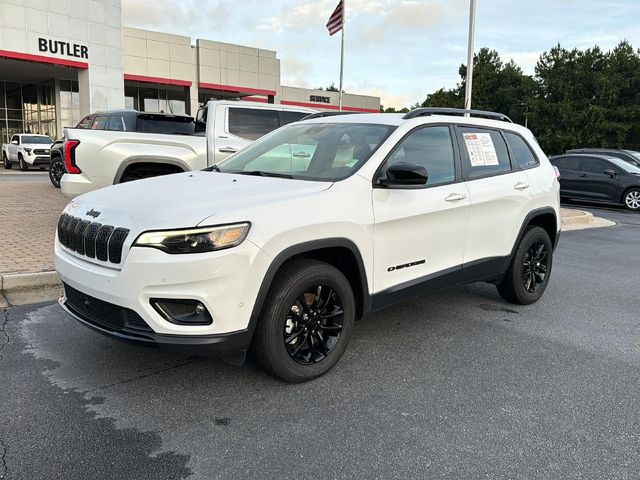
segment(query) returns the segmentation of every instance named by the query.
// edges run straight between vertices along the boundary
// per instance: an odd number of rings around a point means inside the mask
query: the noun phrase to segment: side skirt
[[[373,295],[373,311],[381,309],[425,294],[437,290],[457,285],[482,281],[495,282],[503,276],[509,265],[510,256],[494,257],[480,260],[457,266],[404,283]]]

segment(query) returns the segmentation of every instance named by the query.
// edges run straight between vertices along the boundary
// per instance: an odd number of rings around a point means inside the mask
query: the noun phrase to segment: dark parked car
[[[75,128],[80,129],[86,129],[120,131],[128,131],[164,134],[182,134],[189,135],[195,133],[195,122],[193,118],[185,115],[178,115],[158,113],[140,112],[132,110],[112,110],[114,111],[100,112],[91,114],[82,119]],[[51,148],[51,159],[49,169],[49,175],[51,182],[55,187],[59,188],[61,178],[66,172],[64,149],[64,143],[62,139],[55,141]]]
[[[588,154],[605,155],[605,156],[618,158],[624,160],[637,167],[640,167],[640,152],[632,150],[622,149],[587,148],[583,148],[581,149],[574,149],[565,151],[568,154]]]
[[[630,210],[636,211],[640,210],[640,168],[618,158],[603,155],[589,154],[567,154],[553,157],[549,161],[560,170],[560,197],[598,202],[621,204]]]

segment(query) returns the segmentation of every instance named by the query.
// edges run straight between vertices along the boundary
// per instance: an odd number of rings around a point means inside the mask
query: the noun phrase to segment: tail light
[[[76,147],[80,144],[80,141],[68,139],[64,141],[64,157],[65,165],[67,173],[72,174],[78,174],[82,171],[76,166],[75,155],[75,151]]]
[[[553,167],[555,174],[555,179],[559,181],[561,176],[560,173],[559,169],[555,166],[553,166]]]

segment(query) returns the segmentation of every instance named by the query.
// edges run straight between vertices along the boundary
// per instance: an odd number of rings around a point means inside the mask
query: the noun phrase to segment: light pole
[[[468,45],[467,70],[466,81],[465,99],[464,108],[467,109],[471,109],[473,75],[474,47],[475,28],[476,8],[476,0],[470,0],[469,32]]]

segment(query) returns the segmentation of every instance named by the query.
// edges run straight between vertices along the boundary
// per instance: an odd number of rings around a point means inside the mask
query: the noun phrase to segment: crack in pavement
[[[6,331],[6,326],[8,321],[9,313],[9,308],[2,310],[0,318],[3,320],[0,324],[0,331],[1,335],[0,338],[4,337],[4,341],[0,342],[0,362],[3,358],[2,351],[4,350],[5,346],[9,344],[10,340],[7,332]],[[7,447],[0,437],[0,479],[4,479],[7,475],[8,469],[6,462],[7,451]]]
[[[6,325],[8,321],[9,313],[9,308],[2,310],[2,323],[0,323],[0,329],[1,337],[4,337],[4,341],[0,343],[0,360],[4,359],[3,358],[2,351],[4,350],[5,346],[9,344],[10,340],[7,332],[6,331]]]
[[[110,384],[109,384],[91,389],[84,392],[85,395],[98,391],[129,383],[142,379],[148,378],[153,376],[159,374],[175,369],[188,365],[203,361],[203,358],[194,358],[190,360],[179,364],[170,366],[151,372],[134,377]]]

